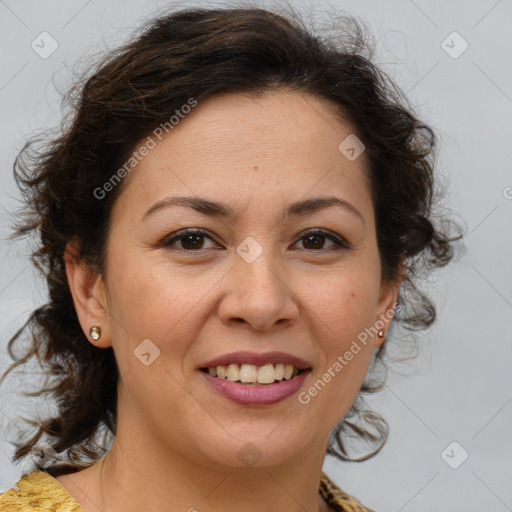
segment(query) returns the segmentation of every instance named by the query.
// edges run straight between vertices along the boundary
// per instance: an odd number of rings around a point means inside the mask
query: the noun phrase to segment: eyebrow
[[[191,208],[204,215],[229,219],[236,218],[236,211],[228,205],[223,203],[198,197],[180,196],[168,197],[157,202],[148,209],[143,215],[142,220],[144,220],[153,213],[158,210],[176,205]],[[284,212],[284,217],[297,216],[301,216],[314,213],[325,208],[335,206],[341,207],[359,217],[364,226],[365,224],[364,218],[357,208],[347,201],[334,196],[323,196],[308,199],[292,203],[288,205]]]

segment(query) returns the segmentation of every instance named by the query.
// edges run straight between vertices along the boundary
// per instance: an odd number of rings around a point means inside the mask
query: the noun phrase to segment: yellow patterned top
[[[16,488],[10,489],[0,495],[0,512],[85,512],[80,505],[59,482],[48,473],[40,470],[36,470],[26,475],[22,476],[16,484]],[[343,492],[328,477],[322,470],[319,490],[325,500],[335,512],[375,512],[362,505],[359,501]]]

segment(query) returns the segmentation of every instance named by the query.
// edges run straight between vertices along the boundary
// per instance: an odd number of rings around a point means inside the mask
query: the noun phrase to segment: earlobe
[[[387,281],[381,285],[381,295],[378,308],[379,313],[375,323],[375,327],[377,330],[377,336],[374,336],[374,349],[379,348],[385,343],[387,334],[395,314],[395,310],[398,298],[400,288],[403,278],[404,268],[404,264],[400,263],[398,271],[398,276],[396,281]]]
[[[83,261],[80,256],[79,244],[75,241],[71,241],[67,244],[64,256],[68,283],[75,307],[83,332],[91,343],[98,347],[104,348],[111,345],[108,329],[108,315],[104,282],[102,276],[97,269]]]

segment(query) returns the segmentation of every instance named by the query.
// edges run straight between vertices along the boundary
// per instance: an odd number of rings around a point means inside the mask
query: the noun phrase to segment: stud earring
[[[97,340],[100,338],[101,334],[101,328],[98,326],[93,326],[92,328],[91,326],[89,333],[91,338],[96,341]]]
[[[381,330],[378,331],[378,336],[381,338],[385,337],[384,336],[384,332],[382,328]]]

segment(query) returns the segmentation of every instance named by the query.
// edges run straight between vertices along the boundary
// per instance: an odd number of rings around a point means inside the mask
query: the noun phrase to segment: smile
[[[283,352],[275,351],[260,353],[249,351],[239,351],[225,354],[203,362],[197,367],[198,373],[215,394],[237,404],[248,406],[260,406],[276,404],[299,392],[305,381],[311,373],[312,369],[309,362],[295,355]]]
[[[225,379],[232,382],[236,382],[248,385],[270,385],[285,380],[291,380],[304,370],[290,364],[277,363],[277,364],[268,363],[262,366],[258,366],[254,364],[235,364],[233,363],[228,365],[222,365],[206,368],[202,368],[201,370],[218,379]]]

